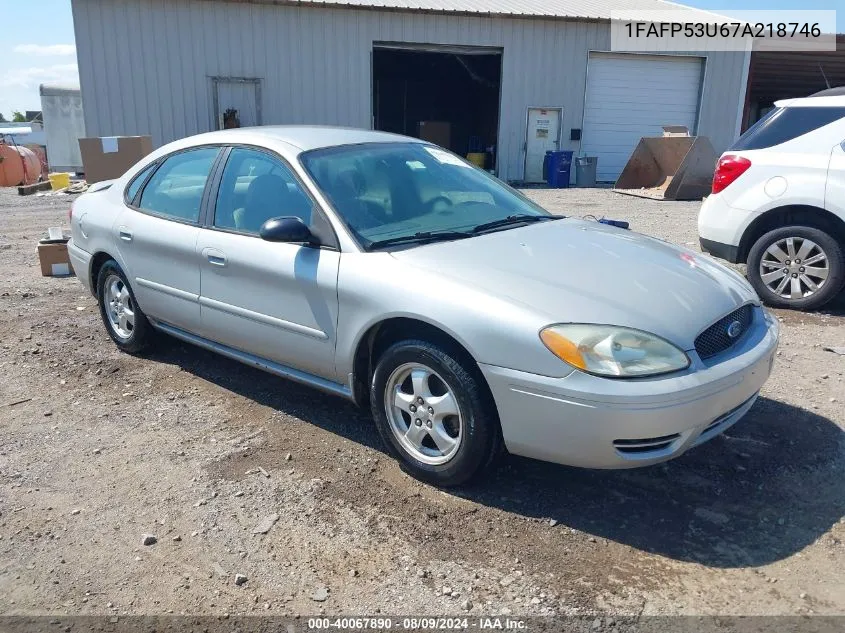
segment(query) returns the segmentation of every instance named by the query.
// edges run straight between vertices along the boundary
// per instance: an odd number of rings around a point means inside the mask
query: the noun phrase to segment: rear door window
[[[745,132],[728,151],[737,151],[764,149],[787,142],[845,117],[845,107],[786,107],[773,110]]]
[[[203,193],[213,164],[219,152],[219,148],[202,148],[181,152],[168,158],[152,176],[144,187],[139,204],[140,209],[170,218],[193,223],[198,222]]]

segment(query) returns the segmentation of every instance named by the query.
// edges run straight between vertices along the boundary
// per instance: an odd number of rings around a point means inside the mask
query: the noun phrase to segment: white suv
[[[717,257],[736,263],[747,263],[747,277],[762,300],[772,306],[805,309],[817,308],[835,297],[845,284],[845,127],[845,94],[834,96],[815,96],[776,102],[774,109],[750,128],[718,159],[711,194],[704,202],[699,215],[699,233],[702,249]]]

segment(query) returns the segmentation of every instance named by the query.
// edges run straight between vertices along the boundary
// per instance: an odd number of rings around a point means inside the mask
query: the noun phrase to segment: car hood
[[[739,274],[700,254],[634,232],[576,219],[562,219],[483,235],[469,239],[431,244],[392,253],[394,257],[408,265],[422,268],[502,298],[507,298],[545,316],[549,323],[576,322],[622,325],[654,333],[687,350],[694,348],[694,339],[702,330],[741,305],[758,299],[750,286]]]

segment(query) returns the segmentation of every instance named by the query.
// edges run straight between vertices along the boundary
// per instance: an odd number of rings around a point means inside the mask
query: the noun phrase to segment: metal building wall
[[[232,3],[197,0],[72,0],[81,88],[84,97],[86,132],[93,136],[151,134],[156,145],[212,129],[211,76],[261,77],[262,124],[313,123],[371,128],[371,53],[374,40],[503,47],[498,173],[502,179],[521,179],[523,171],[526,113],[528,106],[563,106],[562,148],[578,150],[578,143],[568,141],[570,128],[580,128],[582,123],[588,51],[610,49],[610,25],[598,22],[475,17],[391,11],[332,9],[252,3]],[[744,53],[717,53],[707,61],[698,133],[709,135],[719,152],[733,140],[744,92],[743,68],[746,61]]]

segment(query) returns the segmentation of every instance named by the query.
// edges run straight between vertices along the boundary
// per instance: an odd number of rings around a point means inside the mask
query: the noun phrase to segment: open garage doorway
[[[495,170],[498,145],[499,111],[501,76],[501,49],[453,46],[455,47],[376,43],[373,50],[373,129],[407,135],[431,141],[473,161],[489,170]]]

